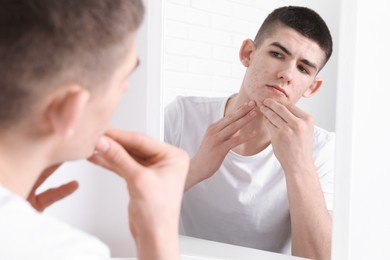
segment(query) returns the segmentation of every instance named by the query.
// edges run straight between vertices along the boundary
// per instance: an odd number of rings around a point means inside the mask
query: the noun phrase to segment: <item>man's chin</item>
[[[289,104],[291,103],[287,100],[285,99],[287,98],[279,97],[270,96],[268,97],[267,97],[260,101],[260,103],[257,100],[256,103],[258,104],[263,104],[264,100],[269,99],[271,99],[285,106],[291,105]]]

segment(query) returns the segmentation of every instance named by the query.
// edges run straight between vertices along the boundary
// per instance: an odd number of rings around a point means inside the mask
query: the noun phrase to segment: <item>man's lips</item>
[[[284,89],[280,87],[277,85],[266,85],[266,86],[277,90],[282,93],[287,97],[288,97],[288,96]]]

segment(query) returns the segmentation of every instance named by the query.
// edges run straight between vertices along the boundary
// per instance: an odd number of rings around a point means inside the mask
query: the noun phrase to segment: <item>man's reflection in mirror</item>
[[[308,8],[288,6],[276,9],[265,19],[254,40],[248,39],[243,41],[239,54],[240,60],[246,70],[239,92],[233,96],[220,98],[196,97],[179,97],[165,108],[165,140],[188,151],[192,159],[186,184],[181,216],[181,233],[185,235],[248,247],[316,259],[330,259],[331,239],[334,161],[334,134],[316,126],[312,117],[295,105],[301,97],[312,97],[320,88],[323,82],[317,75],[330,58],[332,51],[332,37],[326,24],[316,12]]]

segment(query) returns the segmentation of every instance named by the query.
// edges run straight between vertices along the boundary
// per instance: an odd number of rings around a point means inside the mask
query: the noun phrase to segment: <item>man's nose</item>
[[[280,69],[280,70],[277,75],[278,79],[282,79],[285,83],[290,84],[293,78],[293,66],[291,65],[287,65]]]

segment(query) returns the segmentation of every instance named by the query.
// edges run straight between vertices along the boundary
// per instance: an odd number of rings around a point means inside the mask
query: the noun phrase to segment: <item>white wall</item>
[[[337,108],[337,152],[335,188],[335,202],[333,256],[333,260],[341,260],[390,259],[389,235],[390,231],[390,191],[389,187],[390,179],[389,160],[390,134],[390,121],[388,105],[390,94],[390,89],[387,77],[389,70],[390,53],[388,49],[390,45],[389,29],[390,23],[388,12],[390,5],[388,1],[382,0],[373,0],[369,1],[359,0],[342,0],[342,24],[340,32],[341,40],[340,50],[344,50],[340,56],[339,82],[344,86],[339,89]]]
[[[164,53],[165,62],[163,70],[164,76],[164,106],[178,95],[213,96],[228,96],[239,91],[245,70],[239,60],[239,51],[242,41],[247,38],[254,38],[263,20],[275,8],[286,5],[300,5],[312,8],[318,12],[327,21],[334,38],[334,42],[338,42],[339,2],[335,0],[328,1],[314,0],[277,0],[273,1],[259,0],[165,0],[166,4],[165,27],[165,46]],[[328,64],[320,74],[325,80],[324,86],[315,97],[299,102],[300,106],[313,115],[319,125],[331,131],[334,131],[337,67],[337,46],[335,46],[335,52]]]
[[[78,180],[80,186],[78,191],[70,197],[48,208],[45,213],[56,217],[99,238],[109,246],[114,257],[135,256],[136,252],[134,242],[130,234],[128,225],[127,208],[129,199],[126,186],[123,180],[112,173],[108,171],[84,161],[63,164],[56,174],[49,179],[42,189],[62,184],[66,181],[74,179]],[[130,85],[111,121],[113,127],[134,131],[146,132],[159,139],[162,113],[161,104],[161,32],[161,26],[162,4],[157,2],[147,6],[146,17],[138,35],[138,54],[141,62],[140,66],[130,78]],[[146,5],[149,1],[144,1]]]

